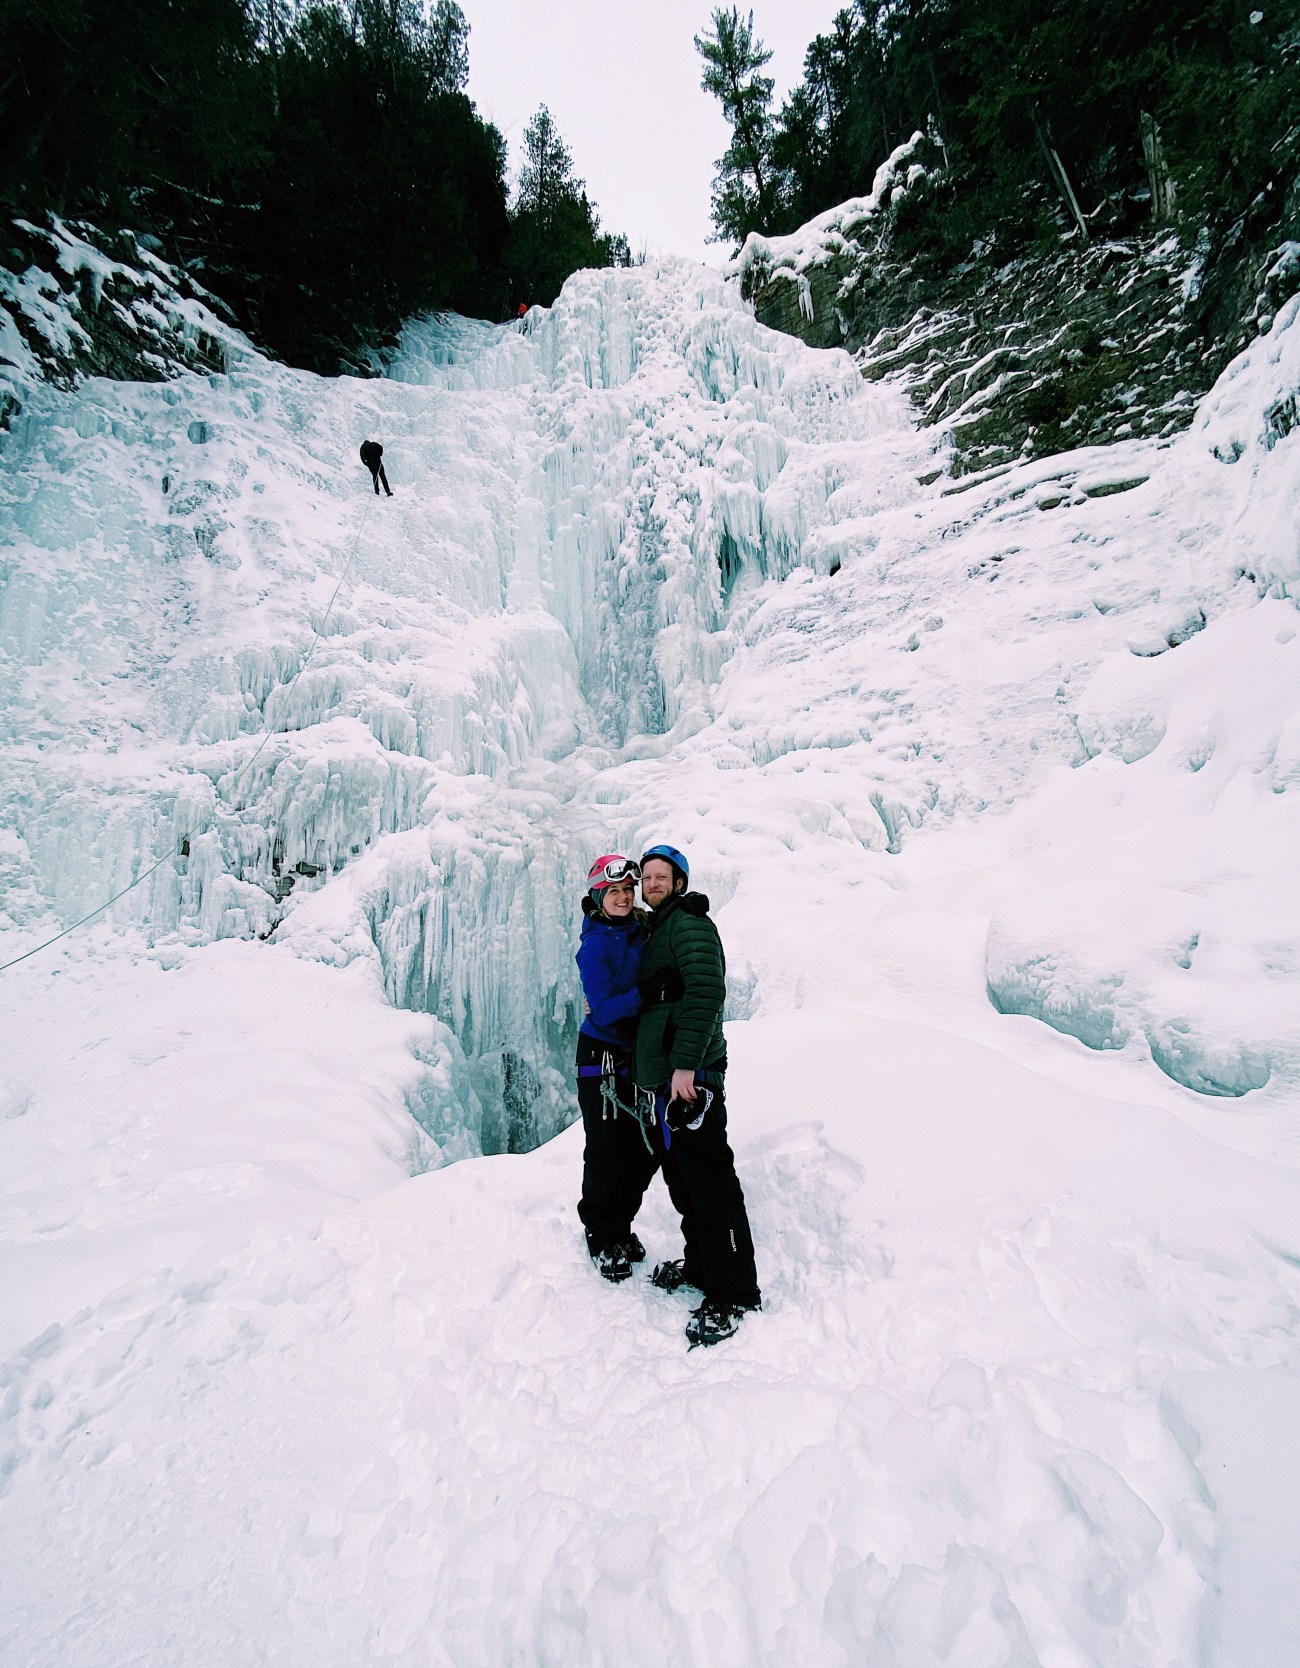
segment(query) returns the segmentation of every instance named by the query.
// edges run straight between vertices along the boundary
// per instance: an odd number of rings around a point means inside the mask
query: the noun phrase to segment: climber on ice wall
[[[379,494],[381,482],[388,497],[393,495],[389,485],[383,463],[383,446],[374,440],[366,440],[360,447],[360,459],[370,471],[374,485],[375,495]]]

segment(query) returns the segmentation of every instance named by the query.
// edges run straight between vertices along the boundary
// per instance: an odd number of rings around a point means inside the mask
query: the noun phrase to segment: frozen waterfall
[[[757,325],[718,276],[682,263],[579,276],[522,331],[449,318],[411,325],[384,381],[322,381],[248,356],[227,375],[154,387],[93,382],[73,396],[40,391],[7,444],[0,637],[4,644],[6,907],[18,949],[89,911],[169,851],[175,856],[113,909],[111,920],[156,946],[279,936],[307,954],[344,960],[373,943],[391,1002],[435,1017],[438,1045],[458,1061],[454,1094],[416,1084],[410,1105],[445,1151],[522,1149],[555,1132],[572,1114],[566,1076],[580,1002],[572,960],[574,907],[591,847],[631,845],[660,823],[619,813],[619,760],[660,756],[713,719],[719,679],[763,583],[829,561],[816,536],[843,516],[836,495],[855,476],[854,515],[881,436],[920,454],[898,398],[864,387],[846,356],[814,353]],[[397,497],[373,500],[355,449],[371,433],[383,437]],[[916,491],[915,474],[882,459],[866,497],[888,505]]]
[[[1300,621],[1300,297],[1232,366],[1181,438],[1120,443],[953,481],[897,390],[761,328],[716,274],[673,264],[578,276],[521,331],[447,318],[411,326],[385,379],[325,382],[245,355],[225,376],[32,393],[0,456],[0,962],[36,944],[163,860],[113,911],[0,977],[0,1354],[0,1653],[37,1668],[392,1664],[911,1664],[1234,1668],[1296,1661],[1300,1271]],[[720,1349],[684,1353],[682,1298],[593,1273],[575,1215],[582,1142],[569,1120],[578,898],[589,856],[660,837],[686,848],[727,946],[730,1132],[754,1225],[765,1308]],[[651,1259],[680,1254],[677,1222],[657,1184],[636,1223]],[[356,449],[379,437],[397,497],[375,501]]]

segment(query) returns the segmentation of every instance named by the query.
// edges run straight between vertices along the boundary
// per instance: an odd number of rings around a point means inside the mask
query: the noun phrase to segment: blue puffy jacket
[[[589,1011],[580,1029],[582,1034],[605,1043],[631,1048],[635,1018],[642,1004],[636,985],[647,935],[645,927],[634,915],[619,921],[608,920],[595,913],[588,913],[581,929],[581,942],[576,958]]]

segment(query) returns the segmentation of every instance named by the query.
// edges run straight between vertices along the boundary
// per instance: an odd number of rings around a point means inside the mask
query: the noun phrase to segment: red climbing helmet
[[[608,854],[598,858],[592,865],[588,875],[588,891],[592,894],[598,893],[610,885],[628,882],[635,884],[640,881],[641,871],[636,861],[617,854]]]

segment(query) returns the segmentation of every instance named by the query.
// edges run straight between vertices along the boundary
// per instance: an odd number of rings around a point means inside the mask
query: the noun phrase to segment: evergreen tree
[[[439,91],[446,93],[463,91],[468,81],[469,67],[468,48],[469,26],[459,6],[452,0],[437,0],[427,24],[427,46],[431,84]]]
[[[600,234],[598,216],[587,195],[584,182],[574,174],[571,155],[548,108],[542,104],[526,127],[515,208],[512,215],[507,267],[520,302],[550,304],[568,275],[579,268],[631,264],[627,238]]]
[[[422,11],[388,0],[364,0],[347,13],[330,4],[311,5],[297,20],[280,70],[282,118],[274,127],[274,164],[258,171],[247,195],[256,195],[257,214],[232,216],[219,255],[218,285],[237,302],[260,336],[297,361],[320,369],[347,362],[359,344],[383,339],[413,313],[448,307],[497,313],[504,300],[500,271],[507,230],[503,144],[497,131],[480,121],[465,94],[445,88],[458,72],[438,65]]]
[[[548,300],[574,267],[627,260],[627,240],[605,236],[553,123],[538,134],[541,199],[508,219],[504,140],[466,98],[469,28],[456,0],[139,0],[124,9],[97,0],[0,0],[0,34],[7,52],[0,73],[0,206],[36,219],[49,209],[153,233],[235,309],[259,341],[297,363],[323,370],[357,364],[364,346],[381,342],[414,313],[448,307],[501,318],[521,284],[507,266],[507,239],[529,248],[528,300]]]
[[[789,98],[766,136],[761,93],[754,94],[747,144],[772,165],[764,209],[739,128],[720,172],[713,213],[718,234],[736,240],[765,221],[779,231],[868,188],[878,163],[915,130],[930,132],[945,176],[914,236],[932,256],[964,256],[974,238],[995,235],[1004,246],[1029,237],[1089,236],[1172,220],[1231,239],[1242,226],[1261,237],[1294,214],[1300,155],[1300,0],[1280,0],[1254,11],[1247,0],[1171,0],[1157,8],[1137,0],[994,0],[961,8],[948,0],[854,0],[807,49],[803,83]],[[723,64],[744,64],[756,47],[737,12],[716,13],[705,85],[720,96],[744,83]]]
[[[731,144],[718,163],[713,187],[712,215],[718,238],[743,242],[749,231],[771,229],[778,207],[773,159],[772,79],[760,73],[773,55],[755,35],[752,10],[744,19],[734,5],[730,10],[718,7],[712,14],[712,29],[693,38],[704,63],[701,86],[719,99],[732,130]]]
[[[69,211],[97,200],[121,215],[129,214],[132,189],[167,179],[209,194],[231,159],[248,150],[250,85],[242,71],[253,50],[253,27],[243,0],[140,0],[126,8],[109,7],[92,0],[0,0],[0,34],[7,60],[0,74],[0,199],[13,206]]]
[[[572,158],[547,107],[543,103],[525,129],[518,192],[518,208],[520,212],[536,214],[546,224],[550,223],[563,200],[582,190],[584,183],[573,176]]]
[[[830,184],[827,177],[830,146],[829,128],[816,92],[805,84],[795,89],[782,108],[773,136],[771,155],[774,174],[781,184],[781,210],[770,230],[779,231],[802,223],[818,212]]]

